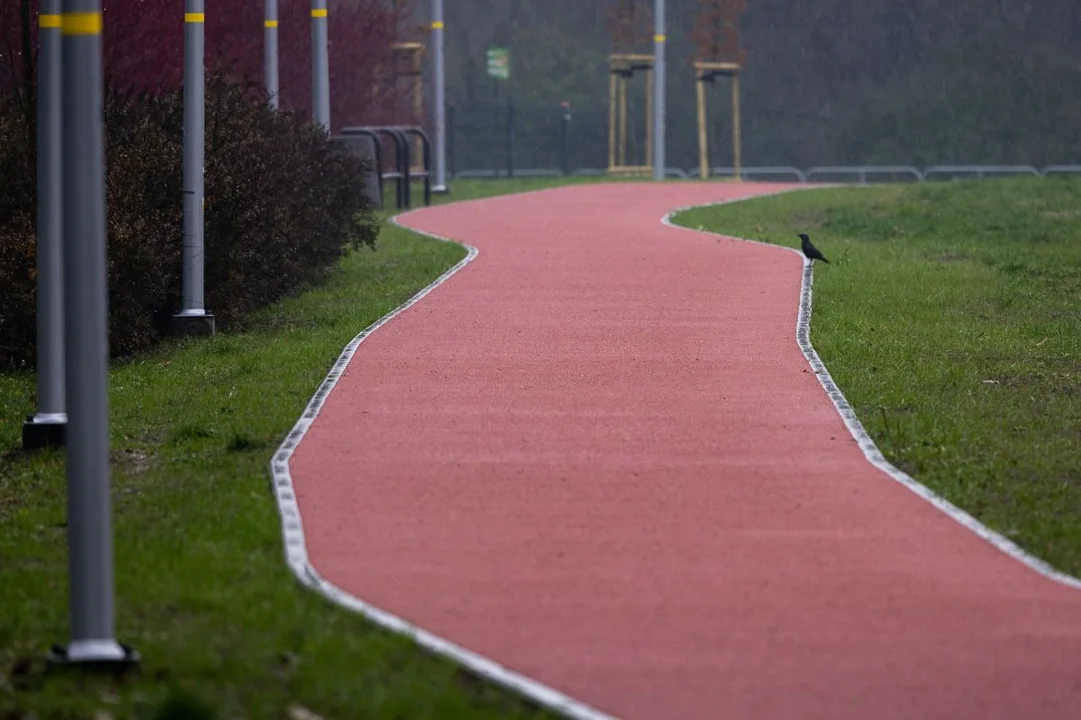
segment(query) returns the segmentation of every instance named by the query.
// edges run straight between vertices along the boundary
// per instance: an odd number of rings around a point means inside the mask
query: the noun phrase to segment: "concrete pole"
[[[102,18],[100,0],[62,0],[62,204],[66,397],[69,421],[66,463],[68,494],[67,534],[69,551],[71,642],[66,648],[55,647],[51,659],[64,663],[125,663],[137,657],[115,640],[114,580],[110,491],[106,243],[102,91]]]
[[[329,134],[331,126],[330,119],[329,73],[327,0],[312,0],[311,14],[312,22],[312,102],[313,122],[323,126]]]
[[[173,333],[207,335],[214,333],[214,318],[206,312],[204,296],[204,269],[205,255],[204,232],[204,164],[205,142],[205,47],[204,0],[185,0],[184,29],[183,146],[183,304],[181,312],[174,318]]]
[[[665,0],[654,0],[654,74],[653,131],[654,135],[653,180],[661,180],[665,179],[666,153],[665,139],[666,95],[666,78],[665,47],[666,41]]]
[[[434,119],[435,123],[434,142],[433,192],[447,192],[446,169],[446,144],[447,138],[446,127],[445,74],[444,41],[444,23],[443,0],[432,0],[431,13],[431,37]]]
[[[264,83],[270,105],[275,108],[280,107],[279,96],[279,67],[278,44],[278,0],[265,0],[264,27]]]
[[[37,108],[37,243],[36,247],[37,293],[37,411],[23,426],[23,446],[27,450],[64,445],[67,421],[65,409],[63,301],[61,162],[62,129],[61,0],[41,0],[38,19],[39,33]]]

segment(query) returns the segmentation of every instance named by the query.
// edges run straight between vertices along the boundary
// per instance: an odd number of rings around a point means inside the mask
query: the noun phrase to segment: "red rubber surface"
[[[1081,593],[1052,582],[997,550],[868,464],[794,342],[802,260],[783,250],[664,227],[660,217],[674,207],[784,189],[770,184],[646,184],[577,187],[419,210],[404,216],[404,225],[474,244],[481,254],[440,288],[366,339],[290,462],[313,565],[325,578],[358,597],[606,712],[629,718],[995,718],[1081,718]]]

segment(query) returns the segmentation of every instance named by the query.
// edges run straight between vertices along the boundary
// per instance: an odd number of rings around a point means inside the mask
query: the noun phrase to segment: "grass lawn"
[[[331,718],[468,718],[541,716],[514,697],[481,683],[299,586],[284,563],[278,514],[269,485],[268,460],[349,338],[423,287],[464,255],[460,246],[428,240],[387,225],[376,250],[351,253],[329,283],[259,314],[246,329],[207,340],[172,344],[115,368],[111,380],[114,518],[119,640],[133,644],[145,657],[137,673],[125,679],[43,673],[43,651],[68,637],[63,453],[23,456],[18,450],[22,418],[32,410],[33,376],[0,376],[0,717],[87,718],[98,708],[115,717],[282,717],[294,704]],[[1068,572],[1081,573],[1081,407],[1077,400],[1081,360],[1081,181],[1027,179],[934,185],[810,191],[681,214],[676,222],[795,246],[795,233],[805,229],[835,264],[816,267],[813,339],[822,357],[888,458],[975,515]],[[566,184],[561,178],[452,182],[451,201]]]
[[[346,343],[361,329],[393,309],[464,256],[461,246],[425,239],[387,225],[376,249],[351,253],[330,283],[260,313],[243,332],[229,332],[208,340],[173,344],[114,368],[110,385],[118,636],[145,657],[137,673],[125,680],[44,674],[43,654],[52,643],[68,641],[65,465],[61,451],[26,457],[19,452],[22,419],[33,410],[33,378],[28,374],[0,378],[0,717],[89,718],[98,708],[116,717],[219,717],[282,718],[294,703],[331,718],[498,718],[540,715],[512,696],[472,680],[400,639],[331,604],[298,584],[284,563],[279,517],[269,485],[269,459]],[[559,179],[453,182],[451,200],[553,186]],[[171,702],[173,709],[205,707],[206,712],[165,713]]]
[[[682,213],[676,223],[798,248],[796,233],[806,231],[833,264],[815,266],[812,340],[821,357],[883,453],[895,465],[1038,556],[1070,574],[1081,573],[1081,180],[1024,178],[921,185],[812,190]]]
[[[450,192],[443,195],[433,194],[433,204],[477,199],[510,193],[524,192],[571,185],[594,183],[601,181],[608,182],[618,180],[616,178],[581,176],[569,176],[565,177],[539,177],[454,180],[449,181]],[[414,207],[421,207],[423,200],[423,185],[417,182],[411,191]],[[388,181],[384,190],[387,209],[393,206],[395,196],[394,185]]]

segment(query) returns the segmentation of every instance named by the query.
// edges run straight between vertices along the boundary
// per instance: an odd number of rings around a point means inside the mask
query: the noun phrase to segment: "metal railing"
[[[510,176],[513,177],[532,178],[539,177],[557,177],[563,174],[561,170],[549,168],[524,168],[522,169],[515,169],[512,174],[505,170],[499,169],[486,169],[464,170],[458,171],[453,174],[453,177],[458,179],[483,178],[501,178]]]
[[[405,179],[406,187],[406,207],[411,207],[411,181],[418,178],[422,179],[424,187],[424,202],[426,206],[431,204],[431,182],[432,178],[431,161],[431,143],[427,134],[421,128],[410,126],[393,126],[389,129],[402,133],[406,138],[413,137],[421,142],[421,159],[422,163],[419,168],[413,166],[413,160],[411,156],[411,149],[408,142],[406,142],[405,166],[407,170]]]
[[[498,169],[480,169],[460,170],[453,173],[452,178],[457,179],[487,179],[513,177],[518,178],[558,177],[566,175],[573,176],[600,176],[607,175],[609,171],[603,168],[578,168],[568,173],[556,168],[524,168],[513,170],[513,174],[509,175],[507,171]],[[679,179],[688,179],[688,174],[679,167],[670,167],[665,170],[667,176]]]
[[[871,166],[818,166],[810,168],[805,173],[806,181],[812,181],[815,176],[821,177],[826,176],[856,176],[858,184],[868,184],[868,176],[909,177],[921,182],[926,179],[925,174],[915,167],[907,166]]]
[[[807,182],[806,173],[798,168],[785,166],[752,166],[740,168],[740,178],[757,177],[766,177],[789,176],[793,177],[799,182]],[[712,167],[709,171],[711,177],[735,177],[735,168],[730,166]],[[689,177],[701,178],[701,169],[697,167],[688,170]]]
[[[400,210],[412,207],[412,182],[418,178],[424,181],[424,205],[431,205],[431,143],[429,137],[421,128],[410,126],[356,126],[343,128],[335,139],[347,141],[360,137],[367,137],[372,140],[374,169],[378,185],[378,205],[383,206],[385,180],[395,180],[396,206]],[[382,138],[389,138],[393,144],[395,161],[393,169],[387,167],[382,150]],[[421,166],[414,169],[410,138],[418,139],[421,144]]]
[[[373,188],[366,185],[365,189],[376,206],[383,207],[383,182],[384,176],[381,138],[377,132],[364,128],[351,128],[350,134],[333,136],[332,140],[339,142],[346,146],[357,145],[358,149],[353,152],[364,160],[369,158],[369,147],[358,146],[358,142],[363,138],[369,138],[371,158],[374,165],[374,173],[376,181]]]
[[[1028,165],[935,165],[920,169],[913,166],[887,165],[815,166],[805,170],[788,166],[750,166],[741,168],[741,178],[788,176],[800,183],[810,183],[832,177],[850,178],[860,184],[869,184],[875,182],[931,182],[933,178],[954,179],[966,177],[981,179],[992,176],[1027,175],[1040,177],[1056,174],[1081,174],[1081,164],[1046,165],[1042,170]],[[513,177],[601,176],[609,174],[606,168],[576,168],[567,173],[557,168],[524,168],[513,171]],[[455,179],[508,177],[507,171],[496,169],[457,170],[453,175]],[[697,166],[686,171],[670,166],[666,171],[666,176],[681,179],[699,178],[702,174]],[[717,167],[710,170],[711,176],[722,177],[734,177],[734,167]]]
[[[1042,169],[1041,174],[1045,176],[1053,174],[1081,174],[1081,165],[1049,165]]]
[[[927,180],[933,175],[953,177],[975,175],[977,179],[982,179],[989,175],[1014,175],[1025,174],[1039,177],[1041,172],[1034,167],[1026,165],[937,165],[928,167],[924,171],[924,176]]]

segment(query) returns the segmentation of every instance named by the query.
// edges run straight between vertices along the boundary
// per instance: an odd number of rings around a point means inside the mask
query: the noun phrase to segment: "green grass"
[[[450,192],[442,195],[433,194],[433,204],[462,201],[515,193],[572,185],[595,183],[601,181],[609,182],[616,180],[605,177],[585,177],[569,176],[562,177],[506,178],[451,180],[449,184]],[[411,193],[415,207],[421,206],[423,199],[423,186],[417,183]],[[392,206],[395,197],[393,186],[388,183],[385,189],[386,203],[388,208]]]
[[[145,657],[136,674],[124,680],[46,673],[42,656],[51,644],[68,640],[64,463],[60,451],[27,456],[18,451],[22,419],[33,410],[33,379],[30,375],[0,376],[0,464],[0,717],[87,718],[98,708],[118,717],[220,717],[281,718],[294,703],[330,718],[453,718],[526,717],[538,714],[518,699],[485,685],[300,586],[285,565],[277,510],[269,485],[268,459],[297,418],[345,344],[361,329],[393,309],[464,256],[461,246],[424,239],[388,225],[381,234],[378,249],[352,252],[329,283],[256,315],[246,330],[167,346],[113,369],[110,387],[118,636]],[[448,201],[558,185],[558,181],[456,181]],[[184,708],[209,708],[212,713],[182,712]]]
[[[118,635],[145,656],[136,675],[123,679],[44,674],[42,651],[68,638],[63,454],[54,452],[27,457],[17,451],[21,420],[33,407],[31,375],[0,376],[0,448],[10,449],[0,457],[0,716],[87,717],[98,708],[120,717],[201,717],[281,717],[294,703],[329,717],[485,718],[531,716],[530,708],[301,588],[284,564],[277,512],[268,484],[268,460],[347,341],[464,256],[463,249],[386,227],[377,250],[351,253],[330,283],[259,314],[245,331],[171,345],[115,368],[110,381]],[[1078,458],[1079,288],[1081,183],[1057,179],[806,192],[687,213],[678,221],[794,246],[794,233],[806,228],[835,264],[817,267],[813,335],[816,346],[874,437],[891,460],[1038,554],[1071,572],[1081,571],[1081,499]],[[561,185],[562,178],[456,181],[445,202]]]
[[[682,225],[797,247],[796,233],[806,231],[833,264],[816,266],[811,340],[875,442],[892,463],[1040,557],[1071,574],[1081,574],[1081,312],[1081,181],[1055,178],[812,190],[683,213],[675,220]]]

